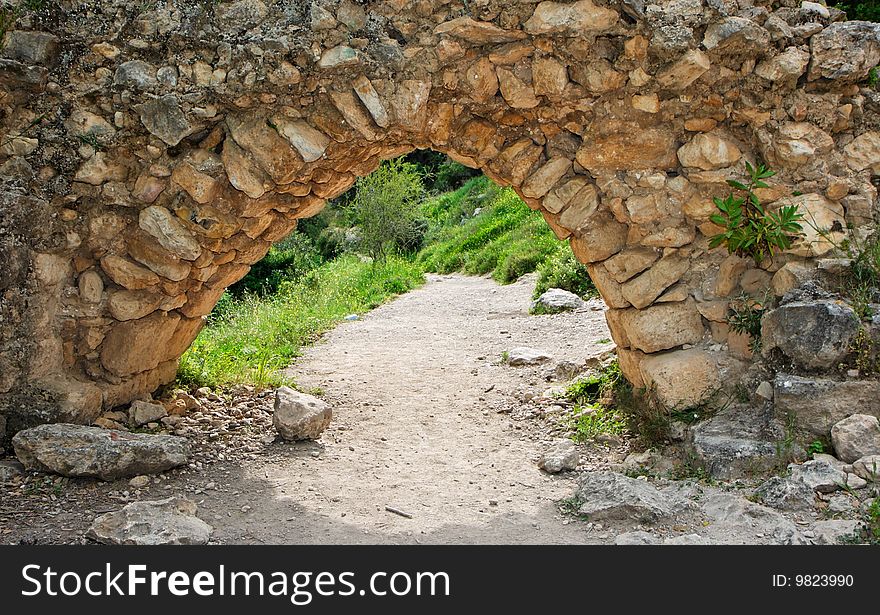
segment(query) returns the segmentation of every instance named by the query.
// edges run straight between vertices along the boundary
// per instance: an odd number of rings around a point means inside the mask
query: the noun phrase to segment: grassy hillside
[[[456,271],[480,275],[490,273],[499,283],[511,283],[524,274],[537,270],[541,273],[536,294],[550,287],[561,287],[584,296],[595,295],[595,290],[583,266],[576,261],[567,243],[558,241],[539,212],[531,210],[510,188],[500,188],[485,177],[476,177],[459,189],[427,200],[421,209],[429,224],[424,247],[415,258],[427,271],[442,273]]]

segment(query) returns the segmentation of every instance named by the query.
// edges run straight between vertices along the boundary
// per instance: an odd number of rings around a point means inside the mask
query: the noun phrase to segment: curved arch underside
[[[713,197],[727,194],[726,179],[743,175],[746,161],[764,160],[780,172],[760,195],[765,204],[794,202],[820,225],[870,223],[877,195],[871,179],[880,169],[877,97],[858,86],[880,59],[880,31],[875,24],[843,21],[840,11],[815,9],[728,0],[521,2],[500,1],[317,0],[301,3],[242,0],[217,4],[162,2],[140,13],[120,1],[57,4],[45,14],[26,15],[8,36],[0,65],[0,164],[4,261],[0,406],[13,427],[46,420],[91,421],[103,409],[143,396],[174,377],[177,361],[226,287],[242,277],[270,246],[384,160],[418,148],[434,148],[516,190],[586,264],[609,309],[608,319],[626,376],[638,385],[652,381],[670,404],[685,403],[748,364],[748,345],[726,328],[727,303],[740,292],[783,291],[832,246],[814,232],[764,268],[709,246]]]

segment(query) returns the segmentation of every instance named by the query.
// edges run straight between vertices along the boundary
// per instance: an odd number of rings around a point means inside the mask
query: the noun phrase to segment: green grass
[[[423,280],[422,270],[416,265],[401,258],[391,257],[384,263],[374,265],[352,255],[347,255],[312,270],[296,281],[281,282],[275,295],[262,298],[249,294],[240,299],[225,300],[212,315],[211,321],[182,357],[178,373],[178,385],[188,387],[212,386],[219,387],[240,383],[249,383],[261,386],[276,386],[285,382],[278,370],[287,366],[300,350],[349,314],[363,312],[378,306],[392,296],[405,292],[421,284]]]
[[[565,392],[565,397],[576,404],[567,420],[568,427],[571,431],[571,438],[577,442],[585,442],[593,439],[600,435],[609,435],[618,436],[627,433],[627,423],[625,417],[621,415],[613,405],[613,393],[622,378],[618,363],[614,362],[600,371],[577,379],[569,384]]]
[[[528,208],[511,189],[500,189],[483,176],[469,181],[457,191],[428,200],[423,207],[423,213],[429,221],[429,229],[426,241],[427,246],[418,253],[417,259],[429,272],[448,273],[457,271],[477,275],[492,273],[494,279],[501,283],[510,283],[527,273],[534,271],[559,249],[560,244],[539,213]],[[479,208],[479,213],[472,215]]]

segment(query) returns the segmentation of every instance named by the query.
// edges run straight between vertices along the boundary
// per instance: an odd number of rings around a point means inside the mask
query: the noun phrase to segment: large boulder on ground
[[[876,416],[861,414],[854,414],[834,424],[831,430],[832,443],[838,458],[848,463],[852,463],[862,457],[869,455],[880,455],[880,422]]]
[[[312,440],[317,439],[330,423],[332,418],[332,410],[327,403],[313,396],[299,392],[288,387],[280,387],[276,392],[274,407],[273,425],[284,440]]]
[[[512,366],[518,366],[537,365],[548,361],[552,359],[552,355],[540,350],[524,347],[515,347],[508,352],[508,364]]]
[[[836,519],[830,520],[824,520],[815,522],[812,527],[813,535],[813,543],[817,545],[833,545],[864,541],[864,523],[856,520]]]
[[[722,479],[742,478],[753,475],[756,471],[767,470],[775,466],[778,460],[777,444],[784,436],[784,428],[770,413],[762,408],[731,405],[710,418],[688,429],[686,447],[701,463],[712,477]]]
[[[859,327],[859,320],[854,311],[846,304],[828,299],[787,302],[765,315],[762,320],[761,335],[763,354],[767,355],[776,348],[801,367],[808,369],[826,369],[836,365],[850,352],[850,344]]]
[[[532,310],[541,311],[547,313],[553,313],[578,309],[585,306],[585,302],[577,295],[571,292],[557,288],[551,288],[540,295],[534,302],[532,306]]]
[[[632,521],[651,523],[670,518],[680,513],[687,511],[693,507],[688,500],[676,494],[658,490],[650,482],[631,478],[615,472],[601,471],[584,473],[579,480],[575,497],[579,503],[578,514],[587,516],[591,521],[609,520]]]
[[[54,473],[71,477],[95,477],[108,480],[158,473],[187,463],[191,448],[189,442],[183,437],[160,435],[138,434],[79,425],[58,423],[42,425],[17,432],[13,440],[13,446],[17,457],[27,469]]]
[[[815,504],[815,491],[801,481],[775,475],[758,487],[754,494],[755,499],[770,507],[783,511],[804,512],[812,510]]]
[[[96,518],[86,533],[88,537],[101,543],[120,545],[203,545],[207,543],[213,530],[211,526],[196,516],[197,506],[195,502],[183,497],[171,497],[163,500],[134,502],[124,506],[121,510],[107,513]]]
[[[717,493],[707,497],[702,504],[702,511],[708,520],[707,533],[709,538],[725,544],[810,544],[794,523],[781,513],[764,506],[751,502],[740,496],[732,493]]]
[[[565,470],[575,470],[579,462],[579,453],[574,443],[570,440],[559,440],[551,445],[541,456],[538,462],[538,467],[549,473],[555,474]]]
[[[880,381],[870,380],[856,380],[838,381],[826,378],[815,378],[778,373],[774,381],[774,405],[777,416],[791,416],[795,417],[798,428],[818,438],[828,438],[833,425],[856,412],[880,417]]]
[[[792,464],[788,466],[792,480],[802,482],[815,491],[822,493],[830,493],[839,489],[847,483],[846,473],[823,459],[814,459],[801,464]]]

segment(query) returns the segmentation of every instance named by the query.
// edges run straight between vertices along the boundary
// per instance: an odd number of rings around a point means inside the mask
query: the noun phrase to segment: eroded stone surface
[[[138,434],[85,426],[59,423],[48,425],[42,425],[18,432],[13,439],[15,454],[27,469],[49,472],[74,477],[95,477],[108,480],[158,473],[187,463],[190,447],[186,439],[174,436]]]

